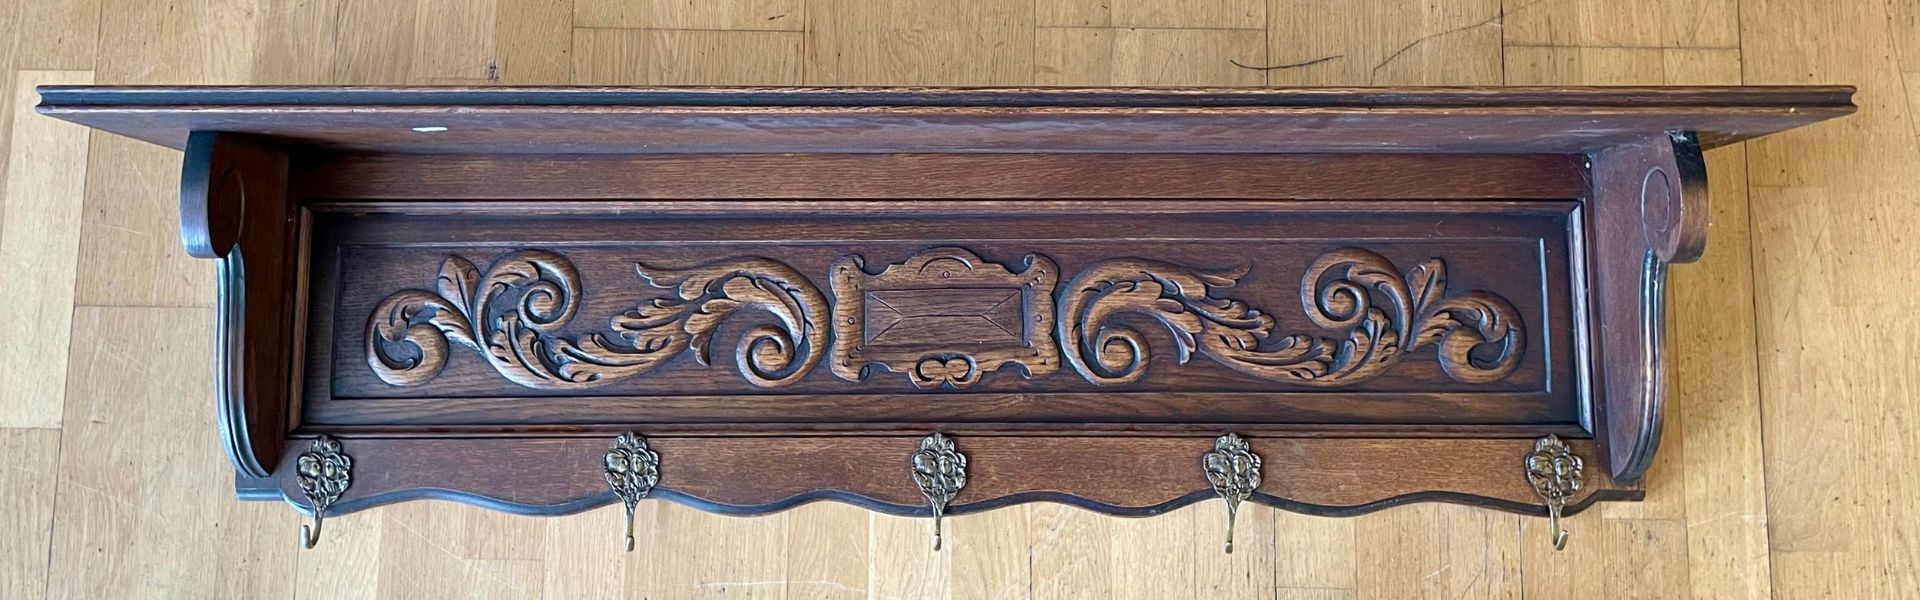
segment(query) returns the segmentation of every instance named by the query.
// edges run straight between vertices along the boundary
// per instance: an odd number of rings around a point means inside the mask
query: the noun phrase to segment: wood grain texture
[[[741,515],[774,513],[819,500],[846,502],[891,515],[931,515],[902,464],[918,437],[653,437],[650,445],[662,455],[662,484],[653,496],[712,512]],[[1523,480],[1506,474],[1507,468],[1532,447],[1531,439],[1483,440],[1261,438],[1254,447],[1261,455],[1317,467],[1267,475],[1250,501],[1307,513],[1348,517],[1426,500],[1457,502],[1529,514],[1545,512]],[[569,515],[615,501],[596,471],[563,467],[597,461],[608,445],[604,437],[510,439],[364,438],[343,443],[355,458],[356,482],[328,512],[337,515],[400,501],[439,498],[527,515]],[[1212,498],[1199,468],[1183,469],[1211,446],[1206,437],[1062,438],[962,436],[971,463],[993,468],[977,470],[948,513],[969,514],[1039,500],[1064,503],[1111,514],[1146,517]],[[1568,508],[1577,512],[1595,501],[1637,499],[1639,490],[1590,472],[1587,486]],[[298,456],[291,452],[251,497],[302,499],[292,468]],[[496,450],[512,450],[511,460],[480,460],[524,475],[508,481],[465,465]],[[746,482],[732,476],[731,470],[756,465],[764,475]],[[1579,454],[1592,456],[1592,445],[1582,440],[1571,444]],[[1138,474],[1120,481],[1104,475],[1123,470]],[[1152,456],[1154,468],[1126,468]],[[667,466],[704,456],[699,466]],[[824,485],[817,472],[833,472],[835,481]],[[1051,482],[1037,490],[1031,480]]]
[[[1060,86],[1114,84],[1134,86],[1202,85],[1226,87],[1263,85],[1267,80],[1263,72],[1235,65],[1260,64],[1266,45],[1263,29],[1116,29],[1069,27],[1045,27],[1036,31],[1034,58],[1034,85]]]
[[[60,480],[60,431],[56,429],[26,429],[0,428],[0,454],[8,457],[8,468],[0,471],[0,510],[9,517],[0,520],[0,575],[0,592],[11,598],[35,597],[44,594],[48,586],[46,552],[51,539],[55,507],[55,490]]]
[[[60,453],[63,476],[59,484],[46,598],[126,597],[169,589],[222,597],[291,598],[295,589],[287,573],[293,567],[295,547],[281,533],[293,527],[295,517],[270,505],[211,503],[196,490],[227,487],[232,478],[218,447],[177,433],[214,427],[213,414],[163,402],[127,402],[129,398],[205,398],[211,387],[211,375],[200,358],[210,351],[209,337],[172,335],[178,330],[205,331],[213,321],[202,309],[134,308],[86,308],[76,311],[74,330],[83,340],[99,340],[120,331],[131,335],[117,344],[80,344],[73,353],[73,372],[85,375],[70,380]],[[170,532],[164,536],[148,535],[157,526]]]
[[[230,88],[48,87],[37,111],[75,122],[179,149],[193,130],[241,131],[300,140],[300,145],[332,150],[454,154],[480,152],[553,153],[1012,152],[1428,152],[1587,153],[1671,130],[1694,130],[1708,148],[1848,114],[1854,108],[1845,87],[1749,88],[1383,88],[1198,89],[1096,88],[1073,90],[913,88],[341,88],[253,87]]]
[[[685,85],[717,81],[732,85],[797,85],[802,81],[799,55],[804,41],[803,33],[782,31],[680,31],[674,30],[581,28],[572,35],[573,81],[603,85]]]
[[[58,427],[64,392],[69,328],[79,267],[71,252],[80,239],[85,159],[90,133],[24,112],[15,115],[0,216],[0,275],[21,285],[20,316],[0,324],[0,334],[16,341],[0,348],[0,427]],[[24,108],[35,85],[90,82],[89,72],[23,71],[18,74],[12,106]]]
[[[1267,15],[1268,59],[1257,67],[1267,68],[1270,85],[1499,85],[1502,81],[1502,3],[1496,0],[1474,0],[1458,2],[1424,2],[1417,0],[1368,0],[1356,2],[1330,2],[1322,0],[1270,0]]]
[[[761,210],[769,219],[426,220],[331,215],[318,221],[304,423],[318,431],[332,427],[814,424],[815,432],[833,426],[913,427],[916,422],[991,431],[995,424],[1469,424],[1578,427],[1568,203],[1516,203],[1492,212],[1480,203],[1249,203],[1228,215],[1187,217],[1182,203],[1029,203],[1018,219],[998,215],[992,205],[967,204],[965,218],[942,216],[939,207],[863,208],[900,214],[840,216],[803,203],[797,211]],[[479,354],[460,331],[491,340],[498,326],[477,316],[496,312],[490,303],[455,309],[478,290],[511,292],[526,286],[503,281],[518,265],[543,265],[571,317],[554,325],[569,329],[546,344],[587,344],[624,307],[651,305],[668,281],[694,294],[652,313],[662,324],[727,305],[697,291],[749,280],[779,282],[792,306],[738,295],[794,323],[780,329],[795,342],[789,356],[778,361],[738,358],[762,334],[740,337],[764,321],[747,309],[725,319],[684,320],[684,324],[627,328],[634,337],[606,352],[605,369],[561,359],[554,371],[504,350]],[[1090,358],[1102,353],[1093,340],[1109,319],[1087,315],[1109,310],[1163,314],[1150,304],[1094,294],[1105,280],[1157,285],[1141,272],[1186,286],[1196,302],[1242,301],[1268,319],[1192,325],[1196,343],[1144,326],[1139,364]],[[1376,273],[1431,295],[1409,302],[1373,297],[1395,341],[1352,343],[1370,348],[1351,359],[1290,351],[1282,341],[1306,335],[1295,343],[1304,350],[1347,342],[1361,326],[1331,322],[1317,297],[1348,284],[1346,272]],[[964,310],[966,297],[909,295],[1012,290],[982,304],[992,320],[927,319],[922,313]],[[983,255],[1020,277],[996,279],[979,268],[968,272],[917,274],[957,262],[980,265]],[[1347,250],[1344,238],[1320,238],[1304,231],[1340,231],[1363,221],[1376,240]],[[715,334],[706,364],[678,357],[691,349],[681,329]],[[409,329],[412,316],[430,307],[445,313],[437,332]],[[1194,274],[1246,266],[1248,272],[1204,285]],[[932,226],[956,248],[930,251],[921,239]],[[468,244],[519,241],[515,252],[463,249]],[[1420,273],[1447,270],[1447,284],[1406,282]],[[1438,347],[1480,347],[1472,362]],[[1476,333],[1479,321],[1501,323],[1503,333]],[[968,393],[935,403],[921,392]],[[1028,273],[1044,273],[1035,290],[1022,291]],[[830,316],[837,341],[828,349],[823,338]],[[977,339],[960,339],[968,324],[981,324]],[[957,372],[930,377],[928,361]],[[1004,361],[1025,356],[1024,367],[1006,368]],[[596,248],[569,248],[592,238]],[[576,356],[603,355],[582,346]]]
[[[1883,3],[1836,3],[1810,10],[1788,2],[1746,1],[1741,8],[1744,75],[1750,83],[1848,79],[1863,83],[1862,105],[1874,107],[1868,119],[1748,148],[1759,364],[1765,438],[1769,526],[1776,558],[1773,576],[1780,597],[1900,597],[1920,588],[1919,519],[1898,509],[1920,484],[1912,473],[1879,467],[1920,457],[1920,439],[1914,432],[1920,409],[1912,400],[1920,384],[1914,364],[1914,287],[1909,283],[1878,285],[1869,282],[1885,266],[1915,259],[1915,247],[1896,241],[1920,223],[1912,206],[1916,184],[1903,174],[1920,165],[1920,145],[1910,84],[1916,76],[1900,54],[1910,46]],[[1806,362],[1846,351],[1842,346],[1887,348],[1885,357],[1813,372]],[[1843,345],[1821,322],[1861,323],[1856,338]],[[1779,19],[1797,23],[1792,30],[1759,26]],[[1846,209],[1818,213],[1800,202],[1839,207]],[[1807,159],[1793,161],[1784,152],[1810,152]]]
[[[1920,483],[1883,465],[1913,463],[1913,417],[1912,283],[1889,275],[1888,266],[1914,262],[1897,242],[1915,227],[1913,204],[1920,78],[1910,2],[1746,0],[1631,2],[1507,0],[1504,20],[1449,33],[1480,21],[1408,20],[1416,2],[1266,2],[1273,66],[1339,55],[1357,57],[1269,71],[1274,85],[1501,82],[1513,84],[1810,83],[1860,85],[1860,115],[1745,147],[1708,151],[1714,197],[1712,243],[1700,263],[1674,268],[1674,344],[1711,344],[1722,353],[1676,365],[1673,434],[1648,480],[1650,503],[1675,494],[1687,498],[1657,538],[1607,531],[1639,522],[1624,512],[1594,510],[1573,518],[1574,542],[1566,553],[1545,552],[1543,522],[1517,517],[1518,528],[1464,528],[1428,516],[1404,525],[1454,546],[1519,545],[1522,556],[1505,555],[1524,585],[1459,586],[1464,597],[1556,597],[1833,598],[1906,597],[1917,587],[1911,542],[1920,523],[1905,507]],[[782,529],[791,553],[781,587],[786,598],[955,597],[915,593],[935,572],[982,597],[1188,597],[1198,572],[1216,570],[1218,526],[1193,506],[1149,520],[1083,516],[1058,526],[1086,543],[971,548],[992,564],[1081,564],[1109,548],[1107,567],[1037,569],[1013,583],[985,569],[940,572],[928,555],[926,523],[826,502],[789,511],[787,524],[757,520],[752,527]],[[274,0],[175,4],[103,0],[96,33],[58,46],[100,53],[101,82],[348,84],[412,82],[417,3]],[[387,522],[385,509],[329,521],[321,548],[285,561],[239,564],[225,575],[289,581],[303,598],[419,597],[610,598],[637,597],[655,554],[741,533],[720,516],[695,516],[669,536],[643,537],[640,553],[619,553],[619,509],[606,508],[544,521],[539,583],[446,560],[399,557],[381,546],[440,553]],[[186,257],[172,236],[178,154],[102,135],[89,162],[82,304],[212,303],[213,298],[168,292],[210,289],[212,270]],[[1428,545],[1393,543],[1409,534],[1401,528],[1276,513],[1275,542],[1305,547],[1336,572],[1363,552],[1369,557],[1353,582],[1280,572],[1271,597],[1283,600],[1410,596],[1424,587],[1398,587],[1384,568],[1437,555]],[[568,83],[574,2],[496,0],[495,51],[502,83]],[[986,66],[964,64],[976,50],[966,45],[895,59],[862,49],[837,69],[878,85],[981,80],[1044,83],[1046,75],[997,49]],[[208,580],[164,578],[174,556],[203,554],[202,519],[139,520],[146,554],[119,567],[179,585],[145,587],[129,597],[248,598],[292,595],[231,591]],[[0,88],[12,86],[17,57],[53,53],[39,46],[15,48],[14,38],[50,39],[52,30],[15,26],[24,4],[42,12],[87,4],[0,0]],[[1110,41],[1119,30],[1094,1],[1038,3],[1040,25],[1088,27],[1075,35]],[[152,381],[129,382],[120,397],[191,415],[207,415],[206,389],[174,392]],[[1106,45],[1075,41],[1063,58],[1033,63],[1084,75],[1073,84],[1104,85]],[[709,581],[646,587],[672,597],[725,597],[750,579],[716,566]],[[167,430],[198,453],[181,464],[220,466],[214,423],[205,420]],[[46,517],[37,526],[67,537],[92,539],[117,558],[122,529]],[[1736,285],[1743,268],[1721,254],[1750,255],[1759,311],[1751,334],[1740,334],[1734,307],[1755,301]],[[273,522],[252,527],[275,551],[290,546],[296,522],[281,506],[242,504],[266,512]],[[527,519],[426,502],[408,518],[471,512],[470,528]],[[1449,552],[1425,564],[1441,578],[1484,566],[1480,553]],[[736,55],[717,71],[688,73],[697,82],[718,83],[768,57]],[[934,35],[984,36],[979,25],[936,16],[919,23]],[[210,481],[191,496],[164,501],[234,507],[222,481]],[[78,477],[114,463],[91,455],[63,463],[60,478]],[[1200,74],[1218,72],[1208,55],[1165,55]],[[1728,208],[1749,175],[1754,205],[1746,218]],[[204,319],[176,326],[182,338],[207,340],[212,326]],[[512,48],[538,65],[539,79],[517,79]],[[1752,248],[1736,247],[1729,233],[1751,218]],[[1739,63],[1693,79],[1686,63]],[[1135,11],[1178,15],[1186,5],[1159,1]],[[1482,36],[1505,30],[1505,51],[1462,51],[1490,46]],[[807,68],[805,84],[838,84],[833,73]],[[994,37],[1018,38],[1031,23],[1011,20]],[[1374,63],[1404,45],[1408,50],[1371,80]],[[830,22],[804,43],[845,39]],[[0,490],[7,506],[23,503],[10,479]],[[1046,17],[1054,10],[1096,16],[1073,22]],[[842,12],[823,21],[893,19]],[[48,568],[44,546],[22,568]],[[1685,535],[1694,558],[1675,552],[1674,535]],[[896,535],[881,535],[868,521],[898,524]],[[964,531],[980,515],[963,515],[947,525]],[[10,563],[0,580],[25,581]],[[1738,342],[1742,336],[1759,338],[1759,352]],[[1480,20],[1497,16],[1470,2]],[[423,561],[450,570],[424,574]],[[1623,48],[1657,41],[1667,48]],[[204,69],[224,61],[240,70]],[[141,232],[111,237],[112,227]],[[92,425],[75,417],[62,428]],[[1661,475],[1681,470],[1685,483]]]
[[[1754,558],[1768,554],[1765,482],[1757,366],[1750,358],[1753,343],[1751,241],[1748,231],[1745,149],[1731,148],[1708,152],[1711,242],[1700,262],[1671,271],[1670,349],[1674,354],[1668,434],[1646,480],[1648,500],[1630,505],[1612,505],[1601,510],[1603,535],[1613,536],[1620,526],[1650,519],[1665,525],[1687,519],[1685,556],[1669,539],[1656,547],[1668,563],[1689,562],[1687,572],[1647,571],[1670,578],[1660,586],[1636,581],[1640,593],[1658,596],[1656,588],[1677,589],[1682,580],[1697,598],[1766,598],[1774,592],[1769,562]],[[1666,82],[1707,84],[1740,80],[1740,56],[1737,50],[1566,47],[1542,48],[1509,47],[1509,80],[1533,84],[1597,81],[1627,84]],[[1527,563],[1529,573],[1549,574],[1577,585],[1618,589],[1619,578],[1603,578],[1600,573],[1567,568],[1554,557],[1540,557]],[[1609,538],[1644,548],[1654,539]],[[1530,587],[1545,595],[1560,585]],[[1569,552],[1591,552],[1591,548],[1569,548]]]
[[[812,200],[822,198],[882,200],[911,197],[927,200],[993,199],[1038,206],[1041,194],[1066,199],[1137,199],[1217,198],[1327,200],[1571,199],[1586,192],[1583,155],[1312,155],[1106,154],[1057,155],[989,154],[755,155],[592,156],[548,157],[509,155],[480,155],[426,158],[403,155],[343,155],[300,163],[294,184],[304,197],[347,200],[477,200],[515,198],[563,200],[636,199],[713,200],[696,206],[709,213],[724,210],[729,200]],[[863,204],[813,205],[837,210],[868,212],[886,209],[884,202]],[[690,202],[626,205],[646,211],[686,210]],[[1207,210],[1225,203],[1184,204],[1180,211]],[[542,202],[539,211],[561,211],[556,202]],[[998,176],[984,179],[971,175],[982,170]],[[711,172],[727,173],[716,181]]]

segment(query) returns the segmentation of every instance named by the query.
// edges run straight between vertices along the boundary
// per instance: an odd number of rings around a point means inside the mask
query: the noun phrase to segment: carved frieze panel
[[[463,257],[446,257],[434,282],[435,291],[405,290],[386,297],[372,312],[365,337],[367,364],[380,379],[394,386],[417,386],[435,377],[446,363],[450,343],[478,351],[499,374],[522,386],[539,389],[589,388],[647,373],[688,349],[701,364],[709,364],[714,332],[722,321],[743,308],[764,309],[777,317],[779,324],[754,327],[735,347],[734,358],[741,376],[758,387],[778,387],[799,380],[819,362],[826,339],[824,324],[826,299],[810,280],[779,261],[752,257],[729,258],[683,269],[664,269],[636,263],[633,269],[642,284],[667,292],[610,320],[612,334],[596,333],[575,337],[559,335],[583,303],[580,273],[566,257],[547,250],[520,250],[499,258],[483,273]]]
[[[1231,295],[1248,268],[1219,271],[1136,257],[1094,260],[1056,290],[1059,267],[1045,255],[1029,254],[1011,268],[959,247],[938,247],[871,270],[862,255],[844,255],[828,266],[831,303],[807,275],[780,261],[758,257],[727,258],[677,270],[633,263],[638,284],[652,290],[640,304],[608,320],[609,332],[563,335],[583,301],[580,275],[571,261],[556,252],[535,249],[510,252],[482,271],[459,255],[444,258],[433,289],[394,292],[375,306],[366,329],[366,363],[381,380],[393,386],[423,385],[444,367],[451,344],[475,350],[503,377],[526,388],[583,389],[646,374],[684,352],[706,365],[720,324],[744,308],[766,311],[775,323],[751,327],[733,347],[737,372],[755,387],[772,388],[799,382],[826,356],[833,374],[849,382],[870,382],[881,371],[899,373],[917,389],[967,389],[988,373],[1012,366],[1027,380],[1055,374],[1062,361],[1086,382],[1102,385],[1131,384],[1145,378],[1152,351],[1146,334],[1122,315],[1135,315],[1165,327],[1178,365],[1199,355],[1245,376],[1308,387],[1338,387],[1381,376],[1414,350],[1433,345],[1440,371],[1457,383],[1480,384],[1500,381],[1519,367],[1528,338],[1520,314],[1505,297],[1481,290],[1449,295],[1446,261],[1430,258],[1403,272],[1378,252],[1350,247],[1323,252],[1303,269],[1297,296],[1304,318],[1318,330],[1284,331],[1272,308]]]
[[[1058,333],[1069,364],[1088,380],[1104,384],[1132,383],[1144,376],[1149,352],[1144,334],[1136,329],[1108,321],[1120,313],[1139,313],[1166,325],[1172,335],[1180,364],[1197,353],[1236,371],[1256,377],[1309,386],[1332,387],[1376,377],[1422,345],[1437,344],[1440,367],[1452,380],[1482,384],[1503,378],[1517,367],[1526,341],[1518,312],[1502,297],[1482,290],[1447,298],[1446,264],[1439,258],[1426,260],[1403,274],[1384,256],[1359,248],[1341,248],[1320,255],[1305,269],[1298,298],[1308,320],[1323,330],[1338,332],[1331,336],[1281,332],[1271,312],[1225,294],[1247,271],[1207,271],[1146,259],[1115,259],[1098,262],[1081,270],[1064,289]]]
[[[840,378],[851,381],[866,380],[878,368],[903,374],[917,389],[968,388],[984,375],[1010,365],[1019,368],[1027,378],[1040,378],[1058,369],[1059,356],[1053,336],[1053,294],[1059,271],[1052,260],[1031,253],[1014,269],[985,260],[966,249],[948,247],[930,249],[871,273],[862,256],[843,257],[831,266],[834,334],[831,369]]]

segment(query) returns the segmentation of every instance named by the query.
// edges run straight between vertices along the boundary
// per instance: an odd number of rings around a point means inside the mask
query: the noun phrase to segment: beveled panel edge
[[[1013,87],[823,87],[517,86],[284,86],[48,85],[37,88],[46,104],[103,106],[349,104],[389,106],[447,105],[676,106],[1085,106],[1089,107],[1200,106],[1621,106],[1644,105],[1759,106],[1818,106],[1850,104],[1853,86],[1778,85],[1730,86],[1516,86],[1193,88],[1104,87],[1029,88]]]

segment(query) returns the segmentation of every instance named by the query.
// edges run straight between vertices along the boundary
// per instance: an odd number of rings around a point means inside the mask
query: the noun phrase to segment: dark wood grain
[[[1660,440],[1668,363],[1663,356],[1667,296],[1665,290],[1668,264],[1696,259],[1705,248],[1706,183],[1698,146],[1687,134],[1662,135],[1608,150],[1595,156],[1590,231],[1593,306],[1596,322],[1603,325],[1595,330],[1596,362],[1604,366],[1597,382],[1600,433],[1615,478],[1636,481],[1650,465]]]
[[[220,314],[215,362],[217,406],[229,455],[240,473],[263,477],[282,451],[292,392],[299,287],[296,209],[287,188],[289,159],[283,152],[240,135],[201,132],[194,135],[184,160],[181,192],[182,240],[191,255],[218,261],[219,291],[217,301]]]
[[[649,199],[714,200],[765,199],[1004,199],[1008,200],[1141,198],[1319,200],[1567,199],[1584,197],[1587,185],[1584,155],[1240,154],[832,154],[622,155],[466,155],[345,154],[323,155],[302,163],[295,175],[298,192],[306,198],[416,201]]]
[[[1028,501],[1059,501],[1113,514],[1150,515],[1213,497],[1198,459],[1222,432],[1245,434],[1268,466],[1253,501],[1316,514],[1349,515],[1415,501],[1451,501],[1542,514],[1522,461],[1540,436],[1561,435],[1588,464],[1574,510],[1599,500],[1634,499],[1661,435],[1665,269],[1698,257],[1705,244],[1703,149],[1851,113],[1850,87],[1152,90],[901,89],[45,87],[40,113],[186,150],[181,238],[191,254],[221,261],[220,412],[245,499],[302,501],[295,464],[316,435],[344,439],[355,479],[334,514],[407,499],[442,498],[527,514],[567,514],[611,502],[601,456],[622,430],[648,435],[662,460],[659,497],[722,513],[758,514],[821,499],[897,514],[928,515],[907,464],[920,436],[945,431],[971,459],[970,482],[950,508],[958,514]]]
[[[609,202],[598,208],[636,216],[362,214],[324,210],[315,225],[315,276],[304,422],[317,425],[414,426],[598,425],[609,421],[688,425],[725,423],[761,432],[798,424],[814,430],[833,423],[867,427],[888,423],[987,423],[1500,424],[1577,425],[1583,420],[1574,356],[1570,236],[1572,202],[1535,202],[1496,211],[1497,203],[1247,202],[1232,212],[1178,214],[1168,202],[1064,202],[1021,206],[1015,215],[972,203],[944,204],[872,203],[892,213],[821,214],[811,202],[710,217],[677,217]],[[635,275],[640,266],[655,274],[736,257],[768,257],[797,271],[793,283],[824,291],[845,285],[837,265],[858,258],[870,274],[942,246],[971,250],[969,261],[1016,266],[1042,260],[1060,271],[1042,293],[1047,307],[1011,311],[1012,333],[986,321],[941,321],[924,330],[911,319],[872,325],[904,345],[892,367],[833,362],[773,388],[752,383],[730,357],[751,325],[778,324],[771,313],[742,313],[717,328],[703,365],[691,351],[635,376],[574,384],[512,379],[525,369],[497,370],[475,350],[449,345],[446,366],[424,381],[397,386],[368,366],[369,317],[384,318],[383,303],[406,290],[433,290],[449,256],[487,272],[528,248],[550,253],[577,273],[578,285],[562,285],[579,308],[551,335],[580,341],[598,333],[622,347],[609,320],[674,294]],[[1469,382],[1444,372],[1431,346],[1414,350],[1377,376],[1329,386],[1237,371],[1206,352],[1181,362],[1170,330],[1139,316],[1114,321],[1145,333],[1147,363],[1138,383],[1107,383],[1060,365],[1057,347],[1075,347],[1055,334],[1055,303],[1077,292],[1066,279],[1100,261],[1137,258],[1165,263],[1144,272],[1168,278],[1191,272],[1246,271],[1239,279],[1203,292],[1208,299],[1240,301],[1276,321],[1275,336],[1259,347],[1279,348],[1282,336],[1338,334],[1309,320],[1320,302],[1302,297],[1325,286],[1301,281],[1315,258],[1345,246],[1380,253],[1396,278],[1434,260],[1446,270],[1446,297],[1494,294],[1517,308],[1510,325],[1524,333],[1513,372],[1487,382]],[[974,383],[919,390],[907,372],[919,356],[981,357],[999,342],[966,339],[966,323],[1006,334],[1017,347],[1047,341],[1041,360],[1020,368],[991,368]],[[865,304],[901,311],[929,291],[1003,291],[995,298],[1017,297],[1014,283],[961,282],[930,276],[917,283],[872,283],[868,287],[899,290]],[[835,339],[854,346],[879,344],[861,324],[834,321]],[[833,314],[862,315],[857,295],[829,302]],[[923,297],[941,310],[964,308],[952,297]],[[1373,303],[1387,308],[1388,296],[1372,292]],[[1039,332],[1018,329],[1038,318]]]
[[[1531,439],[1370,439],[1252,438],[1252,448],[1268,465],[1255,502],[1313,514],[1352,515],[1421,500],[1454,501],[1531,514],[1545,514],[1522,474],[1523,457],[1533,448]],[[877,437],[690,438],[651,436],[648,445],[661,456],[660,498],[726,514],[762,514],[820,500],[841,501],[892,514],[929,515],[910,477],[909,460],[919,436]],[[568,514],[615,502],[599,472],[600,456],[613,444],[610,436],[586,438],[481,438],[477,439],[343,438],[344,451],[355,458],[356,482],[332,511],[345,513],[399,500],[431,498],[456,500],[524,514]],[[1060,501],[1111,515],[1147,516],[1212,498],[1198,458],[1213,445],[1210,436],[1121,438],[955,436],[956,446],[969,458],[970,480],[948,512],[963,514],[1025,501]],[[1573,504],[1577,508],[1599,499],[1638,499],[1639,490],[1590,470],[1586,488]],[[301,498],[290,476],[281,475],[258,484],[290,498]],[[1573,441],[1574,452],[1593,458],[1592,443]],[[290,473],[291,461],[275,472]]]
[[[1566,153],[1588,152],[1669,130],[1696,130],[1710,147],[1851,113],[1850,88],[1496,88],[1348,90],[904,90],[523,88],[519,89],[119,88],[45,87],[40,113],[176,148],[195,130],[244,131],[273,136],[294,144],[334,149],[421,153],[504,152],[547,153],[995,152],[1358,152],[1411,151]]]

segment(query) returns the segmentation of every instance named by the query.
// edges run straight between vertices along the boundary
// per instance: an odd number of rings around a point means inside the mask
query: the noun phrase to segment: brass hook
[[[942,546],[942,520],[947,507],[966,484],[967,472],[967,457],[957,450],[953,441],[940,433],[936,432],[921,440],[918,449],[910,460],[912,478],[919,490],[927,501],[933,517],[933,550],[938,551]]]
[[[314,519],[311,525],[302,524],[300,531],[300,544],[303,549],[310,549],[315,546],[320,535],[322,522],[326,511],[343,493],[351,484],[352,459],[343,452],[341,442],[323,434],[317,438],[306,452],[299,456],[296,465],[296,476],[297,482],[313,511]]]
[[[1201,464],[1205,477],[1216,493],[1226,502],[1227,516],[1227,528],[1224,552],[1230,555],[1233,551],[1233,536],[1238,505],[1248,499],[1261,483],[1262,458],[1251,451],[1250,443],[1231,432],[1217,438],[1213,449],[1202,454]]]
[[[1548,512],[1552,545],[1556,551],[1564,550],[1570,533],[1561,526],[1562,513],[1569,500],[1583,488],[1584,462],[1579,456],[1572,453],[1571,448],[1553,434],[1536,440],[1535,450],[1528,454],[1524,462],[1525,475],[1536,494],[1543,500]]]
[[[1237,503],[1229,503],[1227,506],[1227,528],[1224,546],[1224,553],[1228,554],[1232,554],[1234,550],[1234,533],[1237,507]]]
[[[635,549],[634,522],[637,503],[648,496],[659,482],[660,456],[648,446],[646,439],[634,432],[628,431],[617,436],[614,447],[608,450],[603,457],[604,467],[603,477],[614,493],[623,503],[626,517],[625,542],[626,551],[631,552]]]
[[[1557,552],[1565,549],[1570,533],[1561,527],[1561,506],[1557,503],[1548,505],[1552,545]]]
[[[932,547],[934,551],[939,551],[942,547],[942,526],[941,524],[942,516],[940,512],[936,511],[934,516],[933,535]]]
[[[315,547],[320,535],[324,514],[324,510],[315,509],[312,525],[302,524],[300,528],[300,544],[302,549],[311,549]]]
[[[625,508],[626,521],[625,530],[625,550],[631,553],[635,548],[634,524],[635,516],[634,511],[635,507],[631,504],[627,504]]]

